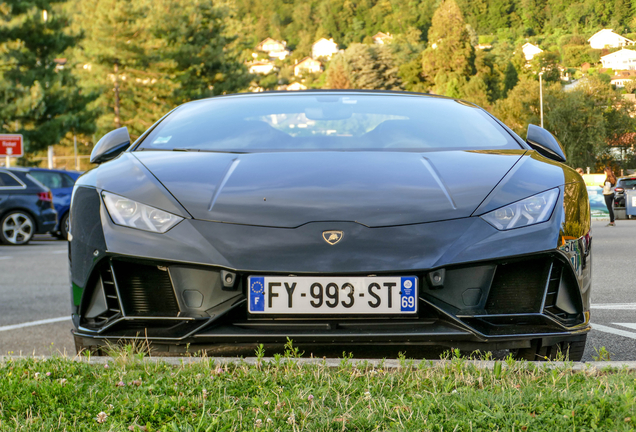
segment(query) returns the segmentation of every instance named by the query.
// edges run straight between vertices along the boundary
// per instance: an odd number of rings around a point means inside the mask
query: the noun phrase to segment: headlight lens
[[[480,217],[499,230],[507,230],[536,224],[544,222],[550,218],[559,194],[559,189],[557,188],[541,193],[506,206],[495,210]]]
[[[108,212],[115,224],[147,231],[164,233],[182,220],[183,218],[153,207],[133,201],[127,198],[106,192],[101,192]]]

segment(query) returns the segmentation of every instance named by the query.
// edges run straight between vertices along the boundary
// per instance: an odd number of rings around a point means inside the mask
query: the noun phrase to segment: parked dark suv
[[[617,183],[614,190],[614,210],[625,210],[625,189],[636,189],[636,174],[631,176],[623,177],[617,179]],[[626,214],[626,218],[630,219],[630,216]]]
[[[57,214],[53,205],[51,191],[31,176],[25,170],[17,169],[0,169],[0,243],[8,245],[22,245],[28,243],[36,233],[45,233],[53,230],[57,222]]]

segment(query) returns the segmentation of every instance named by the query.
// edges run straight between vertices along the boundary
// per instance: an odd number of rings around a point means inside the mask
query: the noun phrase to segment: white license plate
[[[417,312],[418,279],[414,276],[396,277],[301,277],[251,276],[248,280],[249,312],[253,314],[353,314],[412,314]]]

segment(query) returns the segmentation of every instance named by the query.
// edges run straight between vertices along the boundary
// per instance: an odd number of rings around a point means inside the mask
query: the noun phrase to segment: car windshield
[[[408,150],[417,151],[455,149],[459,150],[520,149],[513,137],[483,110],[463,102],[443,98],[393,94],[327,93],[295,93],[217,98],[188,103],[178,108],[161,122],[143,141],[137,150],[184,150],[248,152],[286,150]]]

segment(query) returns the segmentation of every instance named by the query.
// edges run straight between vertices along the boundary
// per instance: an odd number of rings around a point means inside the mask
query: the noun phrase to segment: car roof
[[[207,100],[211,100],[221,98],[241,98],[264,97],[274,95],[284,95],[290,97],[312,94],[334,94],[353,95],[358,94],[387,95],[421,97],[436,99],[446,99],[454,100],[467,105],[480,108],[479,106],[471,102],[456,98],[429,93],[422,93],[396,90],[352,89],[309,89],[289,92],[291,91],[281,90],[245,93],[237,93],[221,95],[186,102],[186,104],[195,103]]]

